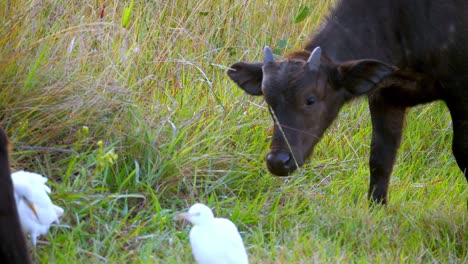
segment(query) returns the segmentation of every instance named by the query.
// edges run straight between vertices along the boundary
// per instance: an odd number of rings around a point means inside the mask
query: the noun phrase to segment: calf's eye
[[[316,98],[313,96],[309,96],[306,101],[306,105],[311,106],[309,105],[313,105],[316,101]]]

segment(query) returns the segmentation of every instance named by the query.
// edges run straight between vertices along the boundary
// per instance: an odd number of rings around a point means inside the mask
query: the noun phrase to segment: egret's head
[[[182,213],[178,215],[179,220],[180,219],[185,219],[189,221],[194,225],[198,225],[209,222],[215,218],[211,209],[205,205],[200,203],[195,203],[197,204],[192,205],[187,213]]]

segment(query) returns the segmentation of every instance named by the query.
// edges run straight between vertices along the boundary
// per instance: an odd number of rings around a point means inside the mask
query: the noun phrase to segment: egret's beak
[[[33,203],[27,199],[28,198],[23,197],[26,202],[26,203],[30,209],[31,209],[38,220],[40,220],[40,219]]]
[[[188,220],[190,215],[189,213],[185,212],[186,213],[181,213],[177,215],[176,216],[176,220],[184,220],[182,219]]]

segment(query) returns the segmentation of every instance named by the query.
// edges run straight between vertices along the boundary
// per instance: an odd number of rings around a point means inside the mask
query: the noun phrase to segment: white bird
[[[59,223],[59,219],[63,214],[64,210],[60,207],[54,205],[48,195],[52,190],[46,185],[47,179],[41,175],[36,173],[24,171],[21,170],[11,174],[13,183],[15,199],[17,204],[17,208],[22,230],[25,235],[30,235],[32,243],[35,247],[38,236],[46,234],[53,222]]]
[[[223,218],[215,218],[211,209],[205,205],[200,203],[193,204],[187,213],[182,213],[178,215],[178,219],[185,219],[189,221],[193,224],[189,236],[193,255],[198,264],[248,264],[248,256],[241,237],[236,226],[230,220]]]

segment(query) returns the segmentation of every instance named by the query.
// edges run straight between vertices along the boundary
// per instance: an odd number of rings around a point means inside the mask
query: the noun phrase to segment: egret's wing
[[[193,226],[190,231],[189,236],[192,252],[193,255],[197,263],[206,263],[210,262],[211,257],[209,253],[211,248],[210,247],[210,241],[211,243],[209,236],[203,231],[207,231],[202,229],[197,226]]]
[[[19,196],[23,196],[30,202],[33,204],[39,217],[38,222],[39,224],[46,225],[48,228],[52,222],[57,221],[59,217],[55,208],[48,194],[50,192],[50,188],[45,184],[48,179],[37,173],[22,171],[18,171],[14,173],[13,172],[12,176],[15,192],[17,192]]]
[[[23,171],[24,174],[27,175],[28,179],[31,184],[32,185],[37,186],[41,186],[41,188],[45,190],[46,193],[50,193],[51,191],[50,187],[46,185],[46,183],[48,180],[47,178],[39,174],[31,172],[25,172]]]
[[[59,218],[63,215],[64,211],[64,209],[60,207],[55,205],[54,203],[53,206],[57,216],[57,218],[55,222],[58,223],[59,223]]]
[[[51,192],[51,188],[45,184],[43,184],[42,187],[44,191],[48,194],[52,193]]]
[[[223,233],[224,240],[226,244],[225,254],[227,263],[236,264],[248,264],[248,257],[245,249],[244,244],[240,235],[237,228],[230,220],[222,218],[216,218],[217,224],[222,229],[218,231]]]
[[[35,199],[36,197],[35,203],[34,201],[35,206],[40,218],[40,221],[42,224],[50,226],[50,224],[57,221],[59,216],[57,213],[57,206],[54,205],[51,200],[47,194],[43,189],[41,194],[37,193],[36,192]],[[36,200],[39,198],[40,196],[40,200]],[[60,208],[62,212],[63,214],[63,210]]]
[[[39,174],[21,170],[11,174],[12,180],[14,185],[21,185],[28,190],[22,195],[27,196],[33,195],[27,193],[36,192],[39,190],[45,190],[46,192],[50,192],[50,188],[46,185],[44,184],[47,182],[47,178],[46,178]],[[32,200],[32,197],[28,197],[31,198]]]
[[[25,179],[30,182],[39,183],[45,184],[47,182],[47,178],[39,174],[33,172],[29,172],[22,170],[12,173],[12,178],[23,179]]]

